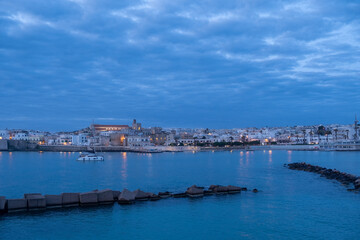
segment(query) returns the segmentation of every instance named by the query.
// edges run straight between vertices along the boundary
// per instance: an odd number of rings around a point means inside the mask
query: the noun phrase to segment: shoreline
[[[90,152],[94,150],[94,148],[96,152],[124,152],[147,153],[179,152],[196,152],[219,151],[271,151],[275,150],[292,151],[326,151],[324,150],[320,150],[318,145],[257,145],[217,147],[184,146],[160,146],[136,147],[114,146],[85,146],[63,145],[40,145],[32,143],[20,142],[20,141],[16,144],[9,144],[4,147],[0,148],[0,151],[9,152],[14,152],[18,151],[25,152]],[[342,150],[345,151],[357,151],[355,150]]]
[[[260,146],[249,146],[219,147],[207,147],[185,146],[175,146],[177,147],[169,146],[155,146],[151,148],[133,148],[121,146],[92,146],[91,148],[88,146],[75,146],[53,145],[50,146],[46,145],[35,145],[30,147],[25,147],[2,149],[0,151],[15,152],[81,152],[88,152],[93,150],[94,148],[96,152],[124,152],[147,153],[152,153],[175,152],[196,152],[219,151],[263,151],[276,150],[299,151],[319,151],[319,149],[314,148],[314,145],[282,145]]]

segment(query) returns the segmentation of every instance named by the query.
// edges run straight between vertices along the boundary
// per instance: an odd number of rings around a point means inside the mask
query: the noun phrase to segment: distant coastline
[[[41,145],[25,141],[17,140],[12,141],[0,140],[0,151],[18,151],[41,152],[85,152],[94,150],[98,152],[126,152],[149,153],[174,152],[189,152],[193,151],[197,152],[204,151],[227,151],[240,150],[249,151],[272,150],[283,150],[314,151],[318,150],[318,145],[269,145],[261,146],[263,145],[249,146],[237,146],[215,147],[184,146],[154,146],[150,148],[140,148],[124,146],[84,146],[62,145]]]

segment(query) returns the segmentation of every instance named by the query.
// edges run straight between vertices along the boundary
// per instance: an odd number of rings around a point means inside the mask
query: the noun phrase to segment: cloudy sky
[[[134,117],[147,126],[227,128],[254,126],[274,126],[337,123],[352,123],[355,112],[360,113],[360,2],[348,0],[300,0],[296,1],[224,0],[182,0],[100,0],[0,0],[0,128],[30,128],[50,130],[75,129],[86,126],[92,122],[129,124]]]

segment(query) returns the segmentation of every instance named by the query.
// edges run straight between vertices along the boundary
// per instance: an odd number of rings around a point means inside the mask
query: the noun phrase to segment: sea
[[[360,239],[360,194],[347,191],[348,186],[344,186],[338,182],[320,177],[318,174],[287,169],[284,164],[295,162],[304,162],[338,170],[360,176],[360,152],[281,151],[270,151],[220,151],[142,154],[121,152],[113,153],[101,153],[106,159],[101,162],[77,162],[78,153],[62,152],[0,152],[0,195],[9,198],[22,198],[24,193],[59,194],[63,192],[85,192],[97,189],[121,190],[125,188],[132,190],[138,189],[156,193],[160,191],[183,192],[193,184],[206,187],[213,184],[226,185],[235,185],[252,189],[259,189],[258,194],[251,191],[235,194],[208,196],[194,199],[184,198],[173,198],[154,201],[138,202],[132,205],[121,205],[117,204],[104,206],[65,208],[52,210],[8,214],[0,216],[0,240],[31,239],[88,239],[216,239]]]

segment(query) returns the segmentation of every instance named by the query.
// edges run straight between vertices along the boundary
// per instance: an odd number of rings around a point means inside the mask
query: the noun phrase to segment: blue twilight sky
[[[360,1],[336,0],[261,1],[257,0],[198,0],[142,0],[0,0],[0,128],[28,128],[50,130],[71,130],[87,126],[94,120],[99,123],[129,124],[134,117],[147,126],[230,128],[234,127],[299,125],[325,123],[350,123],[360,107]]]

